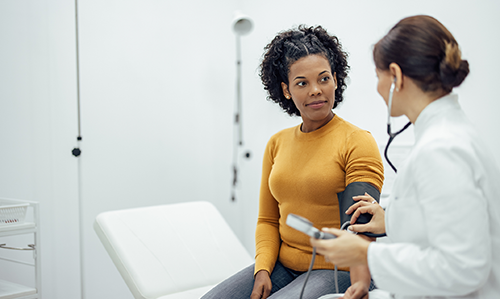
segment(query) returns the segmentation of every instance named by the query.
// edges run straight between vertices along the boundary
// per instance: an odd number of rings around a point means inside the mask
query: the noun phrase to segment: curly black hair
[[[343,93],[347,86],[345,82],[349,68],[347,61],[348,54],[342,50],[342,47],[337,37],[329,34],[325,29],[320,26],[314,27],[308,27],[301,25],[296,28],[280,32],[265,48],[265,52],[260,67],[260,76],[265,89],[268,93],[267,99],[277,103],[290,115],[301,116],[300,112],[292,101],[285,99],[281,85],[282,82],[289,86],[288,77],[290,66],[299,59],[309,55],[319,54],[325,56],[328,60],[330,64],[332,72],[336,72],[337,84],[337,88],[335,91],[335,102],[333,108],[336,108],[339,103],[343,101]]]

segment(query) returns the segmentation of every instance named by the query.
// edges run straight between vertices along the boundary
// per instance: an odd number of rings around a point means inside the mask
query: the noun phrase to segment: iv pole
[[[82,171],[81,150],[80,148],[82,140],[81,131],[81,121],[80,98],[80,76],[79,53],[79,38],[78,15],[78,0],[75,0],[75,29],[76,51],[76,77],[77,99],[77,111],[78,127],[77,146],[72,150],[72,154],[78,159],[77,169],[78,167],[78,198],[79,220],[79,231],[80,263],[80,279],[81,299],[85,298],[84,259],[84,235],[83,212],[82,189]]]
[[[237,69],[236,92],[236,109],[234,119],[235,130],[234,137],[235,141],[233,145],[233,178],[231,192],[231,201],[236,201],[235,191],[238,181],[238,148],[243,146],[242,127],[241,117],[242,113],[241,77],[241,44],[240,37],[251,32],[253,25],[252,21],[249,17],[244,15],[237,11],[233,20],[233,30],[236,35],[236,65]],[[245,155],[249,158],[249,152]]]

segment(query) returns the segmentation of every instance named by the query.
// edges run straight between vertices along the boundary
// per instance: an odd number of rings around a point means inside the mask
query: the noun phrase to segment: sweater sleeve
[[[269,177],[272,169],[273,161],[273,152],[274,142],[272,138],[268,143],[265,150],[263,160],[261,183],[259,202],[259,208],[255,239],[256,239],[255,273],[254,274],[261,270],[265,270],[271,273],[277,260],[281,242],[279,231],[279,218],[280,216],[278,204],[277,202],[271,193],[269,186]]]
[[[377,145],[373,137],[368,131],[360,130],[356,130],[349,135],[346,141],[345,149],[343,154],[344,158],[346,177],[346,186],[354,182],[367,182],[373,184],[380,192],[384,180],[382,159]]]

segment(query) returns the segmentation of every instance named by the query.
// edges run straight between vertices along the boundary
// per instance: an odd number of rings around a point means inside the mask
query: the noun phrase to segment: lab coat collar
[[[458,94],[451,93],[440,98],[435,100],[425,107],[417,118],[414,124],[415,139],[418,141],[426,129],[432,122],[435,119],[440,117],[448,111],[452,110],[461,109],[458,100]]]

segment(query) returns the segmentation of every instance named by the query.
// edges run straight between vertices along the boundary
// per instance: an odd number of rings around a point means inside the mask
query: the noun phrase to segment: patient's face
[[[300,112],[305,126],[311,123],[320,122],[331,119],[332,111],[335,101],[335,90],[337,87],[336,74],[332,72],[329,61],[322,55],[309,55],[298,60],[291,65],[288,77],[289,81],[289,85],[282,83],[284,95],[290,98]]]

